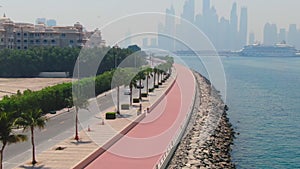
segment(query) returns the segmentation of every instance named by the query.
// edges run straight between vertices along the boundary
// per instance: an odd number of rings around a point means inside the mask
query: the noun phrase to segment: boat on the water
[[[266,57],[290,57],[297,56],[297,51],[295,48],[295,47],[288,45],[284,43],[280,43],[282,44],[278,44],[270,46],[258,44],[249,45],[244,47],[239,53],[240,56],[249,56]]]

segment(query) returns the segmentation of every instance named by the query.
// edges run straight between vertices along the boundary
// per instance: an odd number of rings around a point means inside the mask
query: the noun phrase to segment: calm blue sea
[[[229,114],[230,120],[234,127],[236,132],[240,133],[234,141],[232,156],[237,168],[246,169],[300,169],[300,58],[263,58],[253,57],[249,58],[241,57],[221,57],[226,76],[227,84],[227,95],[226,102],[229,106]],[[187,65],[203,74],[207,74],[199,59],[194,56],[180,57]]]

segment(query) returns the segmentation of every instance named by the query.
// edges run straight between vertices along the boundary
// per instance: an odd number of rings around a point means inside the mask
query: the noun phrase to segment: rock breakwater
[[[184,137],[177,149],[168,166],[169,169],[182,168],[198,168],[202,169],[207,168],[221,169],[228,168],[235,168],[235,165],[231,161],[231,147],[234,137],[234,132],[227,116],[224,104],[218,91],[214,89],[214,88],[209,81],[198,73],[194,73],[198,84],[198,92],[197,97],[201,99],[196,99],[195,105],[191,121]]]

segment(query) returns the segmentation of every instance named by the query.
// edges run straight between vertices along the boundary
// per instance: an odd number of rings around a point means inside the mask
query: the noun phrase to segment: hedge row
[[[4,110],[8,112],[14,112],[18,115],[24,110],[32,108],[37,108],[41,109],[45,113],[49,113],[50,111],[59,110],[64,108],[73,106],[72,91],[72,82],[66,83],[56,85],[51,87],[47,87],[39,91],[35,91],[27,90],[22,93],[19,90],[16,95],[8,96],[4,96],[0,103],[0,107]],[[89,94],[98,95],[102,93],[111,89],[111,84],[113,73],[113,71],[108,71],[94,78],[88,78],[80,80],[79,86],[81,86],[81,90],[88,91],[92,92]],[[88,85],[91,81],[95,81],[95,90],[88,89],[84,89],[92,86]],[[86,98],[93,95],[85,95]]]

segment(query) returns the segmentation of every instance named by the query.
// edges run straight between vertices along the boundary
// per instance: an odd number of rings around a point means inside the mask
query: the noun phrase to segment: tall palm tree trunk
[[[6,145],[6,143],[3,143],[2,148],[1,146],[0,159],[0,169],[4,168],[3,167],[2,165],[3,159],[3,152]]]
[[[148,94],[149,89],[148,85],[149,79],[148,74],[146,78],[146,84],[147,82],[146,87],[146,93]]]
[[[130,106],[132,106],[132,94],[133,86],[134,85],[130,84]]]
[[[156,75],[156,73],[154,73],[153,82],[153,88],[155,88]]]
[[[141,87],[142,81],[141,83],[142,80],[140,78],[139,83],[140,86],[139,91],[139,99],[142,100],[141,93],[142,85]]]
[[[120,114],[120,108],[119,110],[120,104],[120,99],[119,101],[120,97],[119,94],[120,96],[119,87],[118,85],[117,87],[117,114]]]
[[[79,140],[78,131],[78,108],[79,107],[75,106],[76,112],[74,113],[76,113],[75,117],[76,115],[75,120],[75,138],[74,138],[77,142]]]
[[[37,162],[35,158],[35,150],[34,135],[34,127],[32,126],[30,127],[31,131],[31,135],[32,149],[32,163],[34,166]]]

